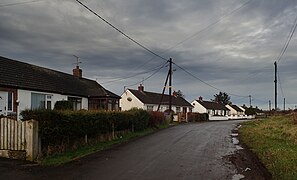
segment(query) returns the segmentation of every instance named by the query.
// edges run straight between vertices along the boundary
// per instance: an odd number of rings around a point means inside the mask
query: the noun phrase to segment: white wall
[[[63,95],[54,93],[41,92],[37,91],[33,91],[23,90],[20,89],[17,91],[18,95],[18,99],[19,103],[18,110],[18,118],[19,120],[19,116],[22,111],[27,109],[31,109],[31,93],[37,93],[41,94],[50,95],[51,97],[51,108],[53,109],[56,102],[59,101],[64,100],[68,100],[68,96],[67,95]],[[81,98],[82,98],[82,109],[88,109],[88,99],[83,97],[78,97]],[[73,97],[72,95],[71,97]]]
[[[194,112],[203,113],[207,113],[207,109],[202,106],[197,100],[194,100],[194,102],[193,100],[191,104],[194,106],[193,111]]]
[[[139,100],[128,90],[126,90],[122,95],[120,101],[120,106],[122,111],[130,110],[131,109],[137,107],[135,108],[139,108],[142,109],[147,110],[147,106],[146,108],[143,103]],[[131,101],[128,101],[128,98],[131,98]]]
[[[158,105],[156,104],[145,104],[143,103],[137,98],[128,90],[126,90],[122,95],[120,101],[120,106],[122,111],[131,110],[129,109],[135,108],[139,108],[141,109],[148,110],[147,106],[153,106],[153,111],[157,111],[158,107]],[[161,104],[159,112],[163,112],[169,108],[169,106],[167,105],[162,105]],[[172,108],[173,111],[176,112],[176,106],[173,105]],[[183,111],[183,107],[181,106],[177,106],[180,107],[180,112],[182,112]],[[187,112],[190,112],[190,108],[188,106],[187,108]],[[129,98],[133,99],[130,101],[128,101],[128,97]]]

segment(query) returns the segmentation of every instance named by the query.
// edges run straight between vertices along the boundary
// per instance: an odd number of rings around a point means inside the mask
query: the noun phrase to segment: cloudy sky
[[[182,91],[189,102],[200,96],[209,101],[219,90],[224,91],[231,95],[231,101],[238,105],[249,104],[248,94],[252,96],[252,104],[268,110],[268,101],[271,100],[274,108],[274,63],[277,59],[295,22],[297,15],[297,0],[156,0],[80,0],[115,26],[153,52],[167,59],[171,58],[178,66],[174,65],[173,80],[173,89]],[[108,89],[119,95],[123,93],[124,87],[135,89],[142,80],[146,91],[161,92],[163,87],[168,67],[163,65],[166,61],[157,57],[135,44],[105,23],[74,0],[45,0],[28,3],[22,3],[30,0],[0,0],[0,56],[6,57],[68,73],[72,72],[76,59],[73,55],[79,56],[84,77],[95,80]],[[283,109],[283,98],[286,98],[288,108],[294,108],[297,103],[297,50],[297,36],[294,35],[284,55],[278,63],[279,71],[279,107]]]

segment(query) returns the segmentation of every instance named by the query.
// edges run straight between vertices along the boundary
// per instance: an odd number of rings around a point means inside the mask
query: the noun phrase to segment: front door
[[[7,102],[8,96],[8,92],[6,92],[0,91],[0,115],[5,115],[5,116],[7,115],[7,111],[8,101]]]

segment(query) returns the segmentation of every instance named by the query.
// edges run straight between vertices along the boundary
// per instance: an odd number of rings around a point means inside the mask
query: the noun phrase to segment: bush
[[[188,113],[188,121],[191,122],[196,122],[205,121],[209,120],[209,117],[207,113],[199,114],[201,113]]]
[[[132,123],[134,127],[134,130],[138,131],[139,130],[143,130],[147,128],[148,128],[149,121],[150,117],[150,115],[148,111],[141,109],[133,108],[130,110],[126,112],[133,114]]]
[[[57,101],[54,106],[54,109],[57,110],[72,110],[73,108],[72,103],[69,101],[61,100],[63,101]]]
[[[51,110],[26,110],[21,113],[23,120],[28,120],[33,119],[39,121],[39,134],[41,138],[42,144],[42,148],[53,147],[67,144],[66,146],[74,143],[84,138],[86,134],[90,138],[98,138],[98,136],[106,134],[111,134],[112,132],[119,131],[131,130],[140,131],[146,129],[150,127],[154,127],[164,121],[163,116],[158,113],[153,113],[153,115],[146,111],[141,109],[131,109],[133,110],[122,112],[86,111],[86,110],[75,111],[63,110],[65,111]]]
[[[151,111],[153,112],[149,112],[150,116],[149,123],[149,127],[154,127],[154,128],[158,126],[159,125],[165,124],[166,123],[166,119],[164,113],[160,112]]]

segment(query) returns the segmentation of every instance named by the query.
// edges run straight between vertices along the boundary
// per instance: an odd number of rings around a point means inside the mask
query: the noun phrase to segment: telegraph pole
[[[274,81],[275,85],[275,111],[277,111],[277,63],[275,60],[274,64],[275,68],[275,79]]]
[[[269,99],[269,111],[271,111],[271,101]]]
[[[169,61],[170,65],[169,63],[169,108],[170,114],[171,116],[172,106],[172,58],[170,58]]]

